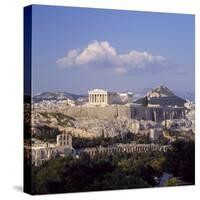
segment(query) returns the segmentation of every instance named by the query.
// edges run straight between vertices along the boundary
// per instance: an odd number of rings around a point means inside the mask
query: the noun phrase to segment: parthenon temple
[[[96,105],[103,106],[113,104],[121,104],[132,103],[133,98],[133,94],[130,92],[123,93],[115,92],[111,92],[106,90],[100,89],[96,89],[88,91],[88,96],[89,104],[92,105]]]
[[[89,96],[88,99],[89,97],[89,103],[92,104],[96,105],[100,104],[104,104],[105,105],[109,104],[109,98],[108,91],[99,89],[94,89],[96,90],[92,90],[88,92]]]

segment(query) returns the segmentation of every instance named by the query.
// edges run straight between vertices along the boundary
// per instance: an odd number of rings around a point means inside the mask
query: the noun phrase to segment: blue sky
[[[81,94],[87,93],[88,90],[94,88],[101,88],[113,91],[132,91],[144,88],[152,88],[158,85],[163,84],[175,91],[189,91],[194,92],[194,79],[195,59],[194,16],[190,15],[176,14],[166,14],[147,12],[123,11],[116,10],[98,9],[74,8],[68,7],[40,6],[33,6],[33,14],[32,29],[33,33],[32,44],[32,85],[33,93],[48,91],[64,91]]]

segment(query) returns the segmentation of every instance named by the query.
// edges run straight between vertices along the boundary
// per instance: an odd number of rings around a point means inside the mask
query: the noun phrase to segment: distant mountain
[[[165,86],[162,85],[154,89],[149,91],[146,95],[148,99],[148,103],[152,105],[169,106],[180,106],[178,107],[184,106],[184,105],[186,102],[186,100],[182,99],[182,98],[175,95],[170,89]],[[135,103],[142,104],[144,103],[145,99],[145,97],[143,97],[135,101]]]
[[[172,91],[174,95],[175,93],[177,97],[178,96],[186,100],[190,101],[195,102],[195,93],[193,92],[181,91],[175,90],[177,91]],[[147,95],[148,92],[154,90],[151,88],[142,88],[144,89],[133,90],[134,97],[133,95],[134,101],[135,101]]]
[[[76,101],[77,100],[84,98],[86,98],[86,95],[79,95],[66,92],[42,92],[44,93],[40,93],[33,96],[33,98],[32,98],[34,103],[36,103],[40,102],[44,100],[56,100],[54,101],[64,100],[68,99]]]
[[[152,98],[157,97],[157,98],[162,97],[170,97],[175,96],[171,90],[165,86],[161,85],[160,86],[148,92],[147,95],[148,98]]]

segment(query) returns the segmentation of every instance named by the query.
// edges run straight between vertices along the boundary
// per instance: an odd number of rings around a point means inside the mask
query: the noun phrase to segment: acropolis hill
[[[167,102],[165,106],[147,104],[149,105],[136,104],[132,103],[132,99],[133,95],[131,92],[123,93],[110,92],[106,90],[96,89],[88,91],[88,96],[87,101],[79,105],[75,105],[58,107],[55,108],[51,107],[47,108],[53,111],[61,111],[68,116],[75,118],[100,119],[115,119],[124,118],[140,120],[149,120],[159,122],[169,119],[181,119],[185,118],[186,110],[184,106],[175,106],[167,105],[169,101],[165,99],[167,98],[172,99],[177,98],[169,89],[164,86],[160,86],[150,93],[148,93],[149,97],[155,100],[162,98]],[[163,94],[158,94],[160,90]],[[42,107],[41,111],[44,109],[46,112],[46,109]]]

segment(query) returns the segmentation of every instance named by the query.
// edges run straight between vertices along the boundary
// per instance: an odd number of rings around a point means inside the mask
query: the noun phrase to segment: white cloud
[[[150,54],[152,53],[147,52],[131,51],[126,54],[118,54],[114,47],[113,47],[106,41],[100,42],[96,41],[91,42],[86,48],[82,50],[74,49],[69,51],[66,56],[61,58],[56,61],[58,65],[64,68],[78,67],[87,68],[96,68],[101,69],[110,70],[114,72],[119,75],[121,75],[132,72],[135,70],[139,70],[143,69],[147,71],[153,69],[153,70],[161,68],[161,71],[165,63],[165,58],[161,56],[155,55]]]
[[[78,51],[76,50],[70,50],[67,55],[67,56],[64,57],[58,60],[57,59],[57,64],[62,67],[72,67],[76,65],[77,64],[76,61],[78,55]]]

